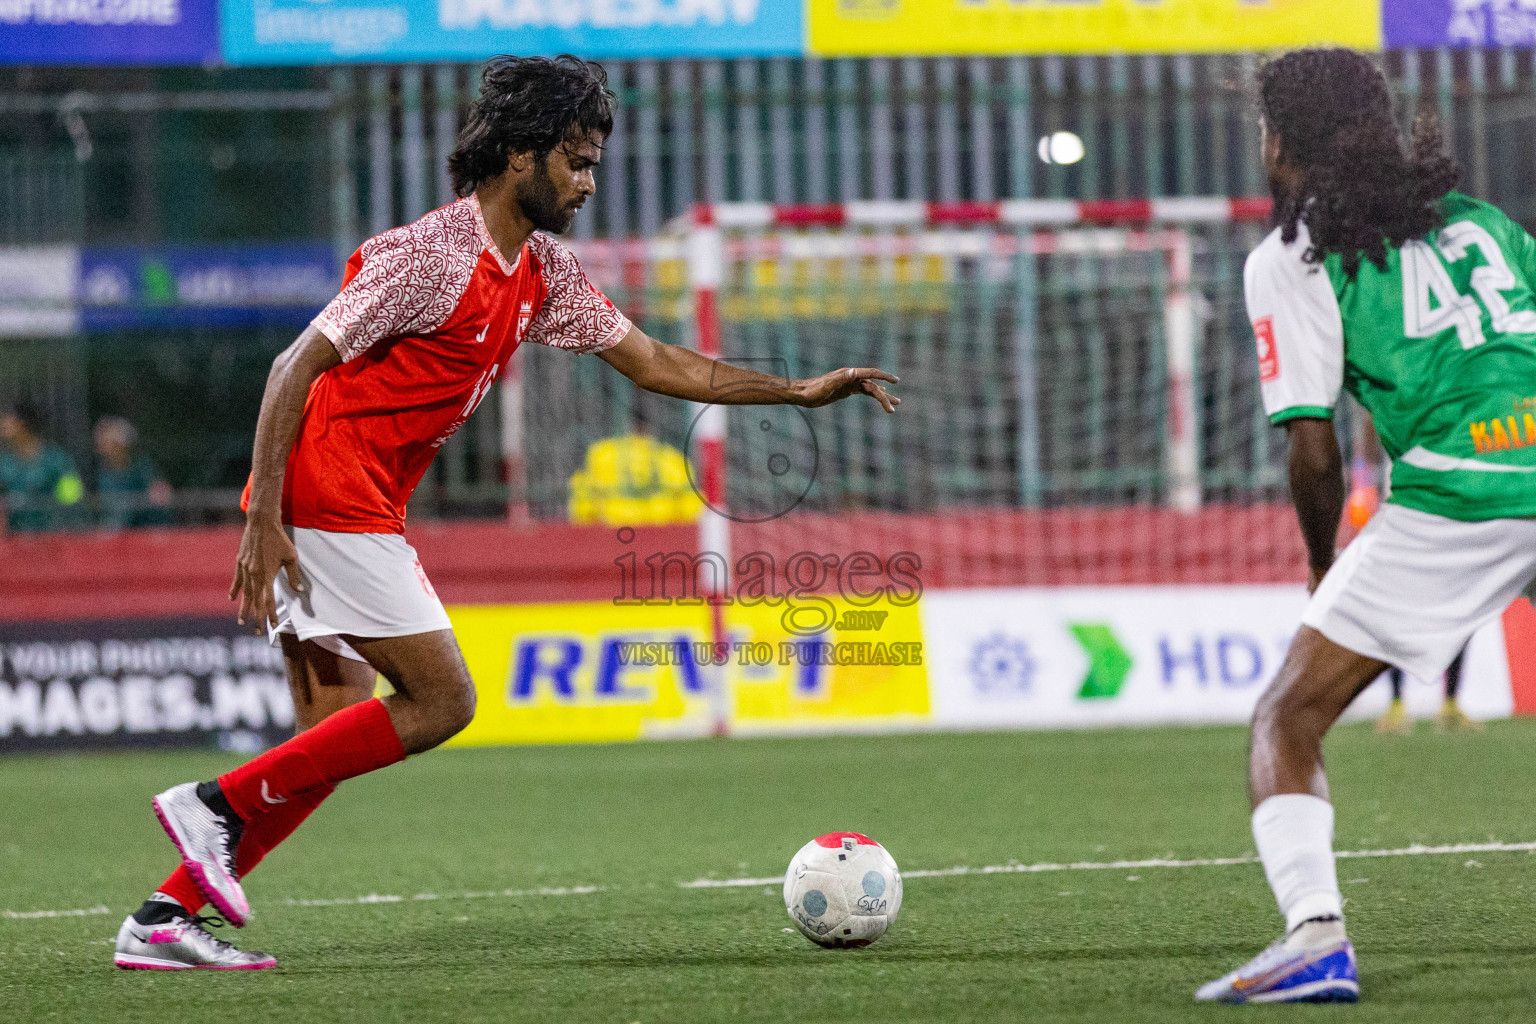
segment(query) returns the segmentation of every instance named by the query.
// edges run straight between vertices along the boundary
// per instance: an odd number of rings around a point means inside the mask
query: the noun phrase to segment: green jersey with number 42
[[[1343,387],[1371,413],[1383,446],[1392,459],[1391,502],[1465,522],[1536,515],[1536,241],[1497,208],[1454,192],[1440,201],[1445,224],[1427,236],[1388,250],[1385,270],[1365,259],[1354,279],[1344,275],[1340,256],[1331,253],[1320,266],[1303,262],[1302,255],[1310,243],[1304,223],[1295,242],[1283,245],[1277,228],[1249,255],[1245,268],[1245,298],[1257,341],[1263,402],[1272,424],[1299,417],[1330,417]]]

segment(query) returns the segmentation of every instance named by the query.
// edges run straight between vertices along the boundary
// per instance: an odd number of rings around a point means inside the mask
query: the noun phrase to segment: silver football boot
[[[138,922],[132,914],[126,918],[117,935],[114,962],[119,968],[162,970],[203,969],[228,970],[255,970],[276,967],[276,958],[264,953],[242,951],[228,942],[216,938],[204,927],[205,923],[217,920],[181,911],[165,922],[145,925]]]
[[[198,783],[186,783],[170,788],[153,799],[154,811],[180,853],[183,863],[203,894],[232,926],[243,927],[251,916],[250,906],[237,877],[234,858],[244,824],[237,818],[232,820],[217,813],[198,796]]]

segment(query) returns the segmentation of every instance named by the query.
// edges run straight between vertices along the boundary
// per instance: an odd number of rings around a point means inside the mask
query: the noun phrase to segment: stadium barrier
[[[32,623],[0,622],[0,752],[177,746],[214,746],[247,752],[257,751],[291,736],[294,716],[280,653],[263,638],[242,633],[230,617],[183,616],[179,617]]]
[[[478,718],[455,743],[583,742],[708,735],[724,707],[729,733],[745,735],[929,729],[1046,728],[1245,721],[1295,627],[1306,596],[1297,581],[1304,563],[1289,509],[1206,506],[1192,516],[1169,509],[1100,510],[1100,526],[1085,530],[1082,510],[940,517],[875,514],[803,518],[802,546],[784,545],[782,533],[737,525],[736,549],[774,564],[779,601],[751,601],[738,585],[720,614],[726,646],[718,658],[709,608],[700,601],[693,526],[647,527],[626,541],[613,529],[558,525],[511,531],[502,523],[421,524],[410,533],[448,607],[481,695]],[[180,744],[248,748],[281,736],[292,722],[278,659],[264,639],[236,631],[225,594],[238,532],[224,529],[9,539],[0,552],[0,751]],[[1476,718],[1536,713],[1536,613],[1523,599],[1473,641],[1462,703]],[[808,553],[842,562],[819,582],[795,575]],[[1258,532],[1280,538],[1273,558],[1239,558]],[[997,536],[1030,537],[1032,546],[1012,548],[1017,564],[995,559]],[[1429,711],[1439,688],[1410,685],[1410,710]],[[888,550],[912,559],[876,558],[845,574],[851,555]],[[1371,715],[1385,698],[1377,685],[1350,712]],[[726,702],[710,691],[712,667],[725,681]],[[1167,543],[1161,561],[1140,557],[1160,537]]]

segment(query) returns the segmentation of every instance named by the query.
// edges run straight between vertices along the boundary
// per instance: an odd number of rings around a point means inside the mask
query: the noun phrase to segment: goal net
[[[900,411],[889,417],[871,400],[845,401],[824,409],[686,405],[638,392],[603,367],[528,345],[502,399],[504,428],[511,441],[514,514],[557,519],[574,514],[572,479],[589,468],[589,448],[604,439],[638,434],[688,456],[690,480],[702,503],[629,499],[605,517],[601,503],[580,506],[588,520],[638,524],[700,513],[703,550],[743,551],[914,552],[922,559],[924,586],[1292,580],[1301,572],[1303,553],[1284,498],[1280,440],[1261,414],[1253,338],[1242,304],[1242,260],[1264,234],[1265,203],[1240,200],[1182,199],[1147,202],[1022,201],[993,204],[857,203],[816,207],[708,205],[653,240],[582,243],[578,253],[594,281],[649,333],[782,378],[808,377],[842,366],[876,366],[899,376]]]

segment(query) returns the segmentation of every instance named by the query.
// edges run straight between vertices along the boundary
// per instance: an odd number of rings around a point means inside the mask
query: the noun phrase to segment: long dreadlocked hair
[[[502,174],[513,153],[532,152],[540,160],[575,133],[609,136],[613,128],[614,95],[607,85],[606,73],[599,64],[565,54],[553,58],[504,56],[492,57],[482,73],[481,96],[473,104],[448,163],[451,183],[456,195],[466,196],[482,182]]]
[[[1332,252],[1342,255],[1344,273],[1353,278],[1365,258],[1385,270],[1388,246],[1397,247],[1438,227],[1443,219],[1436,203],[1454,187],[1461,173],[1456,162],[1445,153],[1439,124],[1427,114],[1416,119],[1406,152],[1395,121],[1387,83],[1380,70],[1364,56],[1348,49],[1307,49],[1289,53],[1265,64],[1258,73],[1261,111],[1270,131],[1279,134],[1282,159],[1302,172],[1299,188],[1275,196],[1275,219],[1287,244],[1297,238],[1299,221],[1306,223],[1312,241],[1303,258],[1317,264]]]

